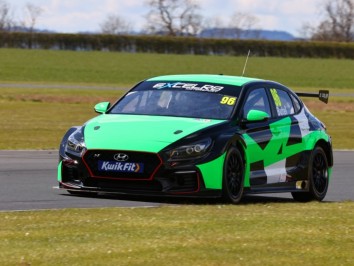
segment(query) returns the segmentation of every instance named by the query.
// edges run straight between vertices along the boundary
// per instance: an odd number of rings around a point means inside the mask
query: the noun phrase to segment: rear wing
[[[327,90],[320,90],[319,93],[308,93],[296,92],[296,94],[300,97],[312,97],[319,98],[319,100],[327,104],[329,99],[329,91]]]

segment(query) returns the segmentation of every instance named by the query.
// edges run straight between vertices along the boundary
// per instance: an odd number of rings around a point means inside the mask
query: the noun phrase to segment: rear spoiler
[[[312,97],[319,98],[319,100],[327,104],[329,99],[329,91],[327,90],[320,90],[319,93],[308,93],[296,92],[296,94],[300,97]]]

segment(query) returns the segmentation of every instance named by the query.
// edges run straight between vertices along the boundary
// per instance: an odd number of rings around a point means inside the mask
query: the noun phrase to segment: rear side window
[[[286,91],[279,89],[272,88],[270,90],[272,97],[272,99],[276,108],[277,114],[279,116],[283,116],[295,114],[295,109],[292,101],[289,95]]]
[[[297,113],[301,110],[301,105],[298,99],[292,94],[290,94],[291,97],[293,101],[294,106],[294,110],[296,114]]]

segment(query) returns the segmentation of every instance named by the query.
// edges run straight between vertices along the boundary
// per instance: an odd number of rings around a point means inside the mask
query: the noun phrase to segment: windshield
[[[228,119],[231,115],[235,105],[240,91],[239,87],[233,88],[232,93],[224,94],[223,91],[224,87],[217,85],[199,84],[179,82],[170,83],[158,82],[145,82],[126,94],[110,111],[111,114],[125,114],[148,115],[173,116],[180,117],[188,117],[208,119]],[[230,91],[230,85],[229,87],[227,91]]]

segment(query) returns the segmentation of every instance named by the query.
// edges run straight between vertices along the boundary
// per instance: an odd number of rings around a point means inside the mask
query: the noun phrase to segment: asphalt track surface
[[[64,208],[93,208],[116,207],[157,207],[166,204],[220,204],[219,200],[196,200],[144,197],[135,197],[103,195],[93,198],[74,196],[70,195],[65,191],[52,188],[57,186],[56,176],[57,156],[57,151],[0,151],[0,211],[25,210],[59,209]],[[354,151],[335,151],[334,156],[335,164],[332,177],[327,195],[324,201],[335,202],[341,201],[354,200],[354,176],[352,168],[354,165]],[[271,194],[252,196],[246,196],[241,204],[246,204],[270,202],[293,202],[290,193],[282,193],[280,194]]]

